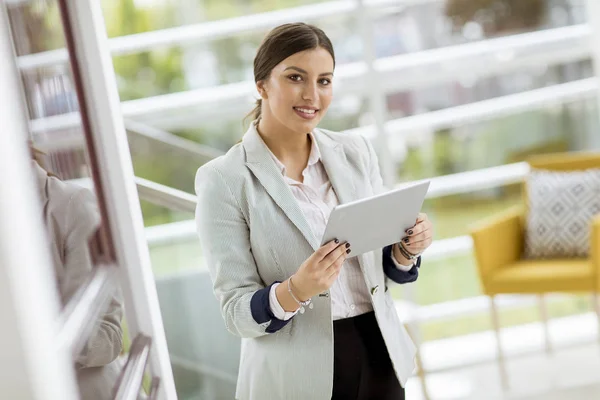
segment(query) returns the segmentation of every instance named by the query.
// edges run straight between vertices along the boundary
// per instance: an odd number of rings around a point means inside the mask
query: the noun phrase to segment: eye
[[[288,76],[289,79],[295,82],[300,82],[302,80],[302,76],[298,74],[295,74]]]
[[[326,86],[331,84],[331,79],[327,78],[322,78],[324,79],[320,79],[319,82],[322,85]]]

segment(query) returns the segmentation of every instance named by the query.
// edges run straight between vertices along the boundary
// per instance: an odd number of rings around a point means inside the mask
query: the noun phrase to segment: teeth
[[[317,111],[313,110],[306,109],[300,108],[295,108],[298,110],[304,113],[311,114],[313,114]]]

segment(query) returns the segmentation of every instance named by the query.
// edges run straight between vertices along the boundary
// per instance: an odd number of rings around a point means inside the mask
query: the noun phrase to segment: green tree
[[[486,36],[493,36],[502,33],[534,29],[541,24],[546,14],[547,8],[546,0],[447,0],[445,8],[445,13],[452,21],[455,30],[461,30],[467,23],[472,21],[480,23]]]

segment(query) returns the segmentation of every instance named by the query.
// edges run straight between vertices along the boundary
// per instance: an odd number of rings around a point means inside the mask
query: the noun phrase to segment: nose
[[[304,89],[302,95],[303,100],[313,103],[314,103],[317,98],[318,94],[317,93],[317,85],[314,83],[307,83],[304,87]]]

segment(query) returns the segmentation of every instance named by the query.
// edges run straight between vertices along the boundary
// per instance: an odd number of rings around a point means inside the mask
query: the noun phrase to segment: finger
[[[343,264],[347,258],[348,254],[348,253],[345,252],[339,256],[325,271],[325,272],[328,277],[332,277],[335,274],[339,273],[340,269],[342,268]]]
[[[406,234],[410,237],[412,237],[417,236],[423,233],[431,230],[432,226],[426,223],[419,223],[413,227],[406,230]]]
[[[423,240],[403,244],[405,245],[407,250],[416,249],[423,249],[429,247],[433,241],[433,239],[429,237]]]
[[[328,282],[327,283],[330,288],[341,272],[341,267],[342,269],[341,265],[339,268],[335,269],[332,273],[327,279]]]
[[[404,237],[402,240],[403,243],[406,244],[414,243],[428,239],[433,237],[433,233],[431,230],[427,230],[418,234],[416,234],[409,236]]]
[[[417,223],[425,221],[429,218],[428,217],[426,213],[419,213],[417,217]]]
[[[322,246],[314,253],[316,257],[316,261],[319,262],[329,255],[330,253],[340,246],[339,240],[338,239],[334,239],[327,243]]]
[[[328,254],[321,262],[321,263],[325,269],[327,268],[337,260],[340,256],[349,254],[350,252],[350,244],[348,243],[342,243],[333,251]]]

